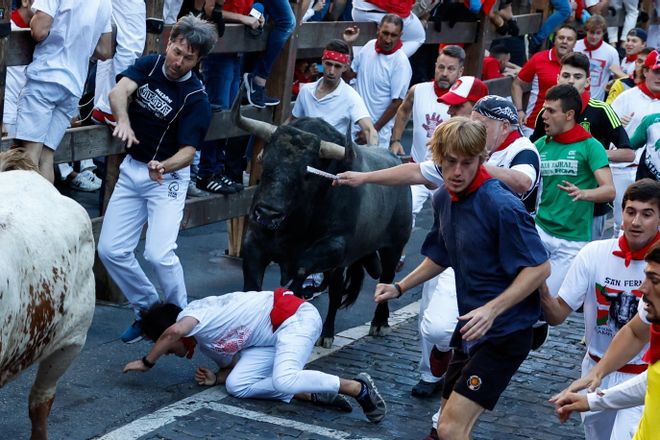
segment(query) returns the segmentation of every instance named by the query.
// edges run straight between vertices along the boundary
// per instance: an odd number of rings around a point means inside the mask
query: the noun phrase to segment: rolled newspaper
[[[338,180],[339,178],[335,175],[315,168],[307,165],[306,170],[307,172],[313,174],[332,180]]]

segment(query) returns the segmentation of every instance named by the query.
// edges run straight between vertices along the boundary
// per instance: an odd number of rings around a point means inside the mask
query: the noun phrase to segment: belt
[[[632,374],[640,374],[647,370],[648,366],[647,364],[627,364],[617,370],[618,372]],[[600,362],[601,358],[588,352],[590,358],[596,362]]]

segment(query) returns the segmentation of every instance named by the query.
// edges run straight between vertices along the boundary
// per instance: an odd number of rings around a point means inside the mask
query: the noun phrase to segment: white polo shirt
[[[370,117],[369,113],[364,102],[358,93],[341,79],[334,91],[319,99],[316,98],[315,93],[317,87],[323,79],[322,78],[314,82],[301,85],[298,96],[292,110],[292,114],[295,118],[308,117],[317,117],[323,119],[338,130],[342,134],[346,133],[349,126],[364,118]]]

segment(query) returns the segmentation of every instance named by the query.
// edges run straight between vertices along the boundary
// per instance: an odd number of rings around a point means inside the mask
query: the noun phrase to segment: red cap
[[[484,82],[473,76],[462,76],[452,86],[448,92],[437,99],[449,105],[459,105],[469,101],[474,103],[483,97],[489,94],[488,88]]]
[[[651,69],[651,70],[655,70],[660,69],[660,57],[657,50],[653,50],[655,51],[650,52],[647,57],[643,65],[643,67],[647,67]]]

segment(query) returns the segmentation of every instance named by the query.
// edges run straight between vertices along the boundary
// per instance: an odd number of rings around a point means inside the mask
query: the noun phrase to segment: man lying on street
[[[191,359],[196,346],[219,366],[217,374],[206,368],[197,368],[194,379],[201,385],[225,384],[227,392],[234,397],[271,399],[288,402],[293,398],[311,401],[316,404],[334,407],[344,411],[351,411],[351,405],[344,395],[354,397],[370,422],[379,423],[386,415],[386,405],[369,375],[363,372],[351,380],[317,371],[303,369],[321,332],[322,319],[314,306],[295,296],[288,290],[279,288],[274,291],[248,292],[236,292],[193,301],[183,310],[172,304],[157,304],[141,315],[142,328],[146,337],[156,342],[150,352],[141,359],[128,363],[124,368],[124,373],[132,371],[146,372],[153,367],[161,356],[171,354]]]

